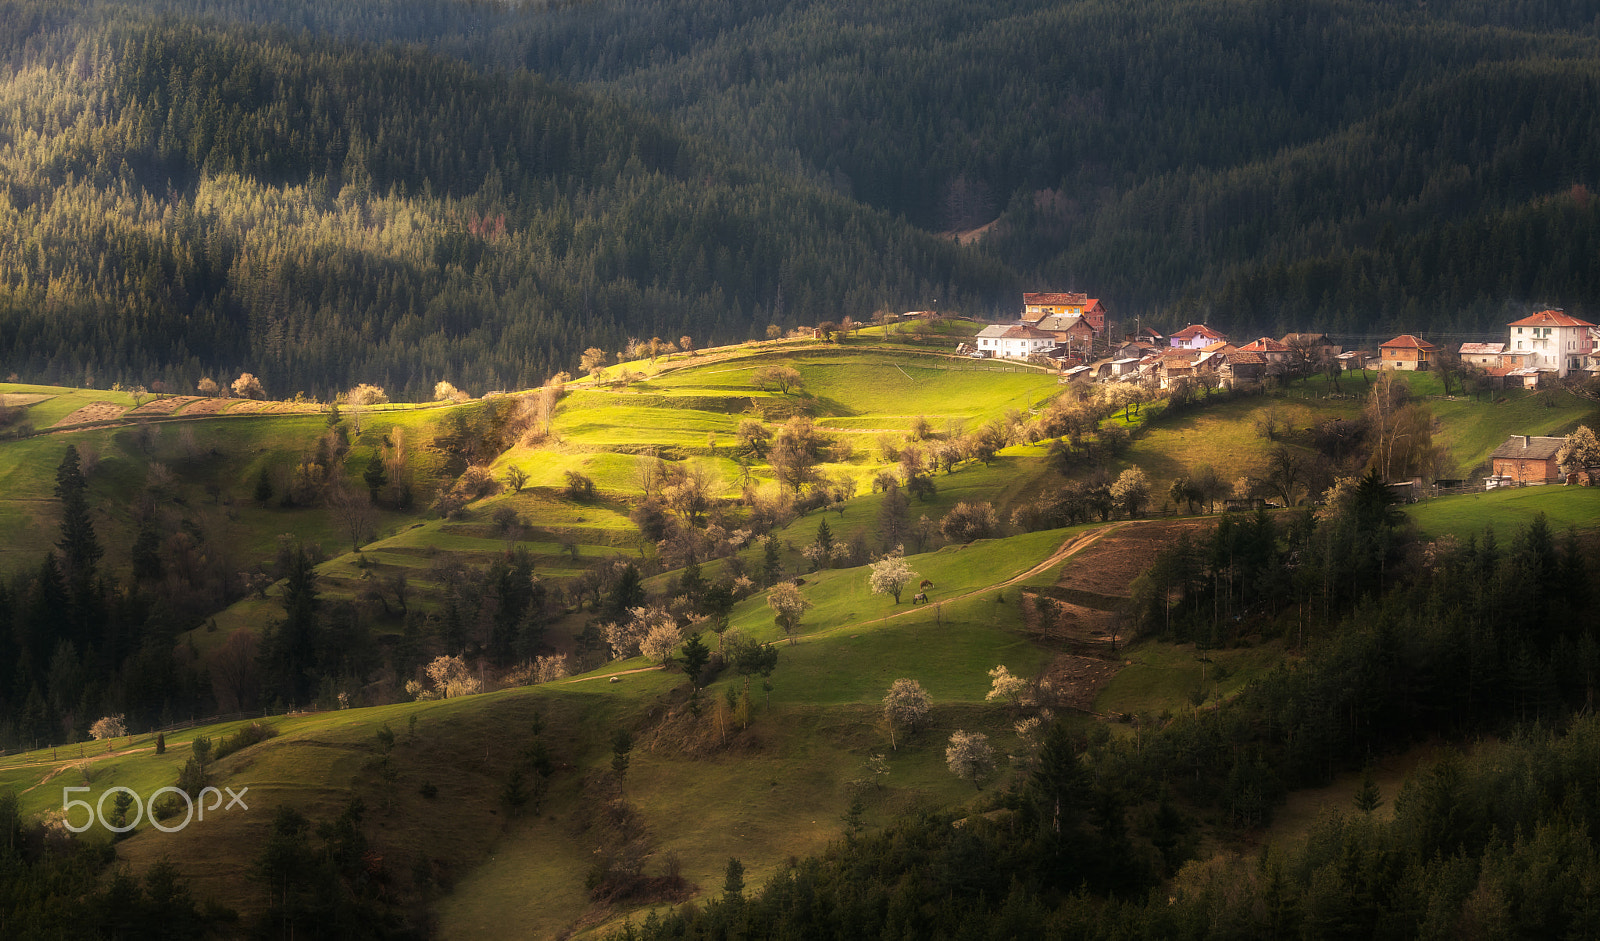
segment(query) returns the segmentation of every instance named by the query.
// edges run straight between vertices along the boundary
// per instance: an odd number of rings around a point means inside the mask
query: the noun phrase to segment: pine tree
[[[57,471],[55,492],[62,505],[61,539],[57,546],[63,551],[63,560],[70,580],[86,589],[93,579],[97,563],[103,554],[92,525],[85,493],[88,484],[80,472],[80,460],[76,447],[69,444]]]
[[[1381,793],[1374,779],[1370,765],[1364,769],[1362,782],[1354,797],[1355,806],[1363,813],[1370,814],[1381,806],[1384,802],[1381,798]]]

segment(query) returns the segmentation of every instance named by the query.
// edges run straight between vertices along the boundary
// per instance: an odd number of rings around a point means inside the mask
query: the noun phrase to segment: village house
[[[1335,355],[1335,359],[1345,371],[1368,368],[1371,358],[1370,353],[1366,351],[1354,350]]]
[[[1506,344],[1500,343],[1465,342],[1461,344],[1458,354],[1463,364],[1472,365],[1487,368],[1501,367]]]
[[[1078,353],[1086,353],[1091,347],[1096,332],[1091,324],[1082,316],[1053,314],[1045,317],[1033,325],[1036,329],[1052,334],[1060,344]]]
[[[1222,385],[1231,388],[1240,383],[1259,381],[1267,374],[1269,365],[1263,353],[1239,350],[1220,355],[1221,364],[1218,368],[1218,376]]]
[[[1556,454],[1567,439],[1562,437],[1514,435],[1491,454],[1491,477],[1487,479],[1488,487],[1540,485],[1562,482],[1563,477],[1556,461]]]
[[[1440,349],[1434,344],[1411,335],[1401,335],[1381,345],[1378,369],[1388,370],[1424,371],[1429,369],[1432,355]]]
[[[1021,320],[1026,323],[1035,324],[1049,316],[1080,317],[1098,334],[1104,332],[1105,310],[1098,299],[1090,298],[1084,293],[1023,293],[1024,308]]]
[[[1176,332],[1170,338],[1171,348],[1192,349],[1202,349],[1218,342],[1226,342],[1227,337],[1203,325],[1192,324]]]
[[[991,357],[1014,359],[1025,359],[1034,354],[1049,351],[1057,345],[1056,335],[1026,324],[1000,325],[988,325],[974,337],[972,344],[978,352]]]
[[[1253,353],[1260,354],[1268,367],[1281,366],[1287,365],[1292,359],[1294,355],[1288,345],[1270,337],[1262,337],[1238,348],[1240,353]]]
[[[1144,343],[1155,346],[1167,346],[1166,337],[1158,331],[1150,327],[1141,326],[1133,332],[1124,336],[1127,341]]]
[[[1180,380],[1197,378],[1199,371],[1199,361],[1200,355],[1197,351],[1183,350],[1168,350],[1150,356],[1152,360],[1150,374],[1157,382],[1160,389],[1167,389]]]
[[[1143,343],[1130,341],[1122,344],[1110,350],[1108,354],[1114,359],[1140,359],[1154,352],[1159,352],[1160,348]]]
[[[1296,354],[1296,358],[1303,358],[1311,364],[1320,363],[1339,356],[1342,351],[1342,346],[1333,343],[1326,334],[1316,333],[1288,333],[1280,341]]]
[[[1224,342],[1216,342],[1201,349],[1200,354],[1196,361],[1197,365],[1206,369],[1217,370],[1224,361],[1227,355],[1237,352],[1237,347],[1230,343]]]
[[[1527,352],[1532,354],[1532,361],[1526,364],[1544,371],[1553,371],[1558,378],[1565,378],[1572,372],[1585,370],[1588,359],[1595,347],[1595,324],[1567,315],[1561,309],[1549,309],[1510,323],[1507,349],[1509,353]]]

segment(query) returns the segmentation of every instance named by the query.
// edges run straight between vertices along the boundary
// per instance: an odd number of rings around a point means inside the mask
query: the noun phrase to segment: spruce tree
[[[57,471],[55,492],[62,504],[61,539],[57,546],[62,550],[67,574],[75,583],[85,588],[93,579],[97,563],[103,554],[94,531],[85,494],[87,483],[80,470],[80,460],[76,447],[69,444]]]

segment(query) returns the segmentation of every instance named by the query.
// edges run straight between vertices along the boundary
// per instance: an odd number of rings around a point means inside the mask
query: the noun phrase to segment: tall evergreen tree
[[[287,704],[303,704],[308,702],[316,685],[316,652],[320,602],[313,562],[303,546],[298,546],[292,555],[283,593],[285,617],[269,631],[261,646],[260,659],[266,688],[280,697]]]
[[[87,483],[81,472],[79,453],[74,445],[69,444],[57,469],[55,493],[61,503],[62,511],[60,548],[68,577],[75,583],[86,586],[94,580],[97,564],[103,553],[93,527],[85,494]]]

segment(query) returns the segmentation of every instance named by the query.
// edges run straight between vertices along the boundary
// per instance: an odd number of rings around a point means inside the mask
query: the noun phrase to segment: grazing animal
[[[923,589],[927,589],[935,587],[934,583],[928,579],[923,579],[920,584],[919,587]]]
[[[912,604],[926,603],[928,602],[928,598],[925,592],[918,592],[912,599]]]

